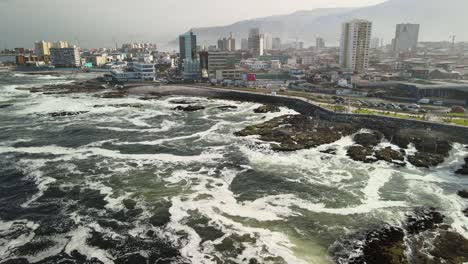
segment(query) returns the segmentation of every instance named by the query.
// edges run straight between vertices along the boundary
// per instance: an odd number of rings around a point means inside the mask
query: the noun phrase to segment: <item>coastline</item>
[[[304,98],[293,96],[278,95],[274,96],[269,94],[246,91],[232,90],[209,87],[182,85],[166,85],[168,86],[150,87],[137,87],[129,89],[129,94],[142,95],[165,96],[177,95],[178,96],[186,96],[205,97],[217,99],[252,102],[285,106],[298,112],[305,115],[334,122],[340,122],[358,124],[367,128],[377,130],[383,132],[405,130],[421,130],[425,131],[429,134],[437,134],[437,136],[456,142],[464,144],[468,144],[468,127],[449,124],[438,123],[429,121],[405,119],[396,117],[391,117],[379,115],[372,115],[348,113],[339,113],[331,111],[320,106],[311,101]]]

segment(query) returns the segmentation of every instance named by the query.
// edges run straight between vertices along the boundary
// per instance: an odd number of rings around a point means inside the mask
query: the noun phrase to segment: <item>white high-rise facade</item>
[[[365,72],[369,66],[369,51],[371,39],[372,26],[372,22],[365,20],[358,20],[356,19],[342,24],[342,33],[340,47],[340,64],[343,69],[359,72]]]
[[[264,47],[264,40],[263,35],[260,34],[260,29],[258,28],[252,28],[251,30],[250,28],[248,43],[249,49],[252,54],[254,57],[258,57],[263,55]]]
[[[406,52],[410,52],[408,51],[414,52],[416,51],[418,42],[420,24],[398,24],[396,27],[396,32],[394,40],[394,46],[393,48],[395,53]]]

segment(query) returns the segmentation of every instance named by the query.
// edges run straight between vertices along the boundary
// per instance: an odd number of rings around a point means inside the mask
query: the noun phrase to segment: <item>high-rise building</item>
[[[252,54],[254,57],[258,57],[263,55],[264,47],[264,42],[263,37],[260,33],[260,32],[259,28],[252,28],[250,30],[248,42],[249,49]]]
[[[358,20],[357,19],[342,24],[342,33],[340,47],[340,64],[342,68],[358,72],[364,72],[368,69],[369,63],[369,51],[372,28],[372,22],[365,20]]]
[[[325,40],[323,38],[319,37],[317,38],[316,39],[316,50],[323,50],[321,49],[325,48]]]
[[[196,50],[197,48],[197,44],[196,35],[194,35],[192,31],[179,36],[180,59],[179,60],[179,69],[182,69],[183,77],[186,79],[198,79],[200,75],[200,62],[197,58],[197,54]]]
[[[35,48],[35,52],[39,59],[44,59],[45,56],[49,56],[50,54],[51,43],[50,42],[42,41],[37,41],[39,42],[35,42],[34,46]]]
[[[180,59],[181,61],[186,60],[194,60],[196,57],[196,52],[197,42],[196,35],[194,35],[191,31],[189,32],[179,36]]]
[[[243,51],[249,50],[249,48],[248,39],[244,38],[242,38],[241,41],[241,50],[245,50]]]
[[[373,49],[378,49],[380,46],[380,38],[376,37],[373,37],[371,40],[370,44],[370,48]]]
[[[236,47],[235,43],[235,39],[233,37],[232,32],[229,37],[229,38],[218,39],[218,50],[221,51],[235,51]]]
[[[275,50],[280,50],[281,48],[281,38],[277,37],[276,37],[272,39],[272,49]]]
[[[394,44],[393,49],[395,53],[406,52],[410,52],[408,51],[414,52],[416,51],[418,42],[420,25],[418,24],[398,24],[396,27],[396,32],[394,40]]]
[[[54,42],[51,47],[54,48],[67,48],[69,47],[69,43],[66,41],[56,41],[58,42]]]
[[[273,49],[272,36],[271,34],[265,33],[264,35],[263,33],[264,43],[264,49],[267,50],[271,50]]]
[[[70,46],[72,47],[62,48],[50,48],[50,55],[51,63],[56,67],[71,67],[73,68],[82,66],[81,65],[81,59],[79,50],[80,49],[75,46]]]

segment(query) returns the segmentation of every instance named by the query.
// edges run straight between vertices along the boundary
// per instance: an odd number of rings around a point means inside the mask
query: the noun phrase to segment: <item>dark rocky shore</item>
[[[343,137],[353,135],[354,145],[347,147],[347,154],[352,160],[368,163],[383,161],[395,166],[405,166],[409,164],[423,168],[432,168],[444,162],[453,147],[453,137],[446,133],[415,128],[387,126],[385,122],[353,122],[346,119],[335,120],[322,118],[318,115],[297,114],[277,117],[260,124],[249,126],[234,134],[239,137],[259,136],[260,140],[270,143],[273,150],[286,152],[312,148],[335,142]],[[444,217],[435,208],[419,208],[409,215],[401,225],[395,226],[383,223],[378,227],[341,239],[330,250],[337,263],[380,263],[384,264],[417,263],[462,263],[468,261],[468,240],[449,228],[444,221]],[[146,238],[139,241],[124,234],[131,228],[131,220],[141,214],[141,210],[133,200],[124,200],[125,209],[119,212],[108,212],[109,217],[102,220],[102,225],[107,225],[122,236],[118,238],[108,237],[95,231],[87,242],[98,248],[112,250],[112,256],[124,263],[142,263],[153,261],[151,249],[160,247],[162,251],[170,251],[174,249],[160,241],[153,241],[153,234],[147,234]],[[121,98],[129,95],[129,90],[104,90],[99,85],[87,83],[48,86],[31,89],[31,92],[39,92],[50,94],[92,93],[99,97],[112,98]],[[90,207],[103,208],[106,202],[97,194],[90,194],[74,196],[72,192],[55,192],[51,189],[40,199],[66,199],[76,201],[76,206],[83,204]],[[172,92],[168,90],[147,93],[141,99],[148,100],[168,95],[187,95],[229,99],[211,90],[203,91],[184,88]],[[148,224],[157,227],[164,227],[170,219],[169,204],[161,204],[155,211],[154,215],[148,220]],[[190,112],[202,110],[204,106],[188,101],[172,101],[176,106],[173,110]],[[266,104],[254,110],[257,113],[279,112],[279,104]],[[461,177],[468,174],[468,156],[464,164],[457,172]],[[49,114],[54,117],[71,116],[84,113],[65,112]],[[133,249],[143,246],[149,256],[143,256],[137,253]],[[73,253],[66,258],[78,260],[83,257]],[[459,197],[468,198],[466,191],[460,190]],[[329,149],[322,152],[332,155],[336,150]],[[47,244],[32,245],[32,247],[52,247]],[[382,147],[380,143],[391,143],[393,147]],[[114,105],[118,107],[139,107],[136,105]],[[428,243],[434,246],[427,251]],[[224,111],[231,108],[224,106]],[[369,132],[358,132],[364,129]],[[468,214],[468,208],[463,213]],[[87,191],[82,189],[78,193]],[[413,146],[416,152],[412,153]]]
[[[419,130],[395,130],[382,128],[383,132],[377,131],[356,134],[361,129],[368,129],[358,124],[339,122],[333,122],[304,115],[288,115],[275,118],[264,123],[247,127],[234,135],[245,136],[258,135],[262,141],[273,142],[272,149],[279,151],[292,151],[311,148],[335,142],[344,136],[355,134],[354,139],[355,145],[349,147],[347,153],[351,159],[368,163],[379,161],[384,161],[405,167],[407,161],[415,166],[428,168],[436,166],[442,163],[452,148],[452,142],[439,133],[429,133]],[[259,113],[276,112],[277,106],[263,106],[253,111]],[[377,146],[385,141],[395,145],[395,149],[389,147],[381,148]],[[415,146],[417,153],[410,155],[405,154],[410,145]],[[468,165],[465,165],[458,173],[462,174]],[[331,149],[328,153],[334,153]]]
[[[447,263],[460,264],[468,261],[468,240],[459,234],[448,229],[444,222],[445,217],[433,208],[418,208],[411,214],[407,215],[406,220],[399,226],[394,226],[385,224],[381,227],[369,230],[343,239],[337,242],[330,248],[331,254],[335,256],[335,262],[342,264],[361,264],[368,263],[391,264],[418,263]],[[433,247],[429,246],[431,243]]]

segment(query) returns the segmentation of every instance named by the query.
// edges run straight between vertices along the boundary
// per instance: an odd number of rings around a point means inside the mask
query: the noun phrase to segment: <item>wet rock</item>
[[[127,211],[126,214],[129,217],[134,218],[140,215],[144,212],[143,209],[139,208],[135,208],[137,209],[132,209]]]
[[[354,142],[365,147],[368,147],[375,146],[380,143],[383,137],[384,136],[380,133],[378,132],[375,132],[371,133],[364,133],[356,134],[354,137]]]
[[[468,199],[468,190],[461,190],[457,192],[458,196],[462,197],[463,198]]]
[[[222,252],[223,254],[231,257],[235,257],[241,254],[245,250],[245,246],[241,243],[240,243],[235,235],[232,235],[232,236],[224,238],[221,243],[217,244],[214,246],[215,248],[218,252]]]
[[[128,91],[123,90],[121,91],[114,91],[103,93],[96,96],[103,98],[123,98],[128,97]]]
[[[23,258],[16,258],[14,259],[10,259],[3,262],[0,262],[0,264],[30,264],[30,263],[27,259]]]
[[[183,104],[188,105],[193,104],[196,102],[185,100],[171,100],[170,103],[173,104]]]
[[[279,144],[272,144],[272,149],[278,151],[292,151],[316,147],[320,145],[332,143],[338,140],[343,136],[347,136],[356,132],[358,128],[354,125],[345,123],[336,123],[323,120],[316,120],[308,116],[302,115],[285,115],[257,125],[249,126],[242,130],[235,133],[236,136],[241,136],[260,135],[261,140],[269,142],[275,142]]]
[[[111,236],[107,235],[94,231],[92,231],[90,236],[88,237],[86,241],[89,245],[102,249],[107,250],[112,249],[116,249],[119,244],[119,240],[114,240]]]
[[[330,148],[325,150],[319,151],[322,153],[336,155],[337,151],[338,150],[334,148]]]
[[[444,157],[443,155],[427,153],[425,152],[419,152],[414,155],[408,156],[408,161],[413,165],[417,167],[423,167],[427,168],[439,165],[440,164],[444,161]]]
[[[204,106],[196,105],[191,105],[184,107],[182,106],[178,106],[173,109],[176,110],[187,112],[193,112],[205,109],[205,107]]]
[[[464,209],[466,210],[463,210],[464,215],[467,217],[468,217],[468,208]]]
[[[383,160],[387,162],[392,163],[395,161],[403,161],[404,159],[404,157],[402,153],[398,151],[394,150],[390,147],[386,147],[388,148],[380,149],[375,151],[375,157],[379,160]]]
[[[353,146],[349,147],[347,151],[347,156],[356,161],[361,161],[367,163],[371,163],[377,161],[375,157],[373,157],[374,151],[370,148],[357,145]]]
[[[430,254],[433,256],[435,263],[447,263],[460,264],[468,262],[468,240],[461,235],[457,233],[448,231],[441,230],[439,234],[434,243],[434,247]]]
[[[50,217],[45,219],[41,221],[39,226],[35,231],[36,235],[49,236],[57,234],[63,234],[68,232],[72,230],[73,227],[75,227],[75,222],[67,216],[59,216],[55,217]]]
[[[438,227],[443,221],[445,216],[444,216],[438,212],[433,208],[420,208],[415,210],[414,214],[408,215],[406,222],[406,229],[409,234],[416,234],[430,229],[434,229]]]
[[[80,194],[81,198],[79,202],[82,205],[89,208],[89,207],[99,209],[104,209],[108,202],[103,199],[107,196],[105,194],[101,194],[98,190],[84,189]]]
[[[254,113],[267,113],[272,112],[270,113],[276,112],[280,112],[280,108],[276,106],[272,105],[264,105],[259,107],[255,109],[254,108]]]
[[[161,207],[163,208],[158,208],[154,214],[149,220],[149,221],[153,226],[157,227],[161,227],[165,225],[169,222],[170,222],[171,215],[169,211],[169,208]]]
[[[61,117],[70,116],[74,116],[86,113],[89,111],[78,111],[76,112],[53,112],[48,114],[49,116],[54,117]]]
[[[407,148],[410,143],[414,144],[415,148],[420,152],[442,155],[442,156],[447,157],[449,152],[452,148],[452,143],[446,139],[444,135],[439,133],[434,132],[430,132],[423,130],[415,130],[405,129],[399,131],[392,135],[389,139],[394,144],[402,148]]]
[[[33,263],[36,264],[47,264],[58,263],[63,264],[68,263],[72,264],[72,263],[93,264],[103,264],[103,262],[102,262],[96,258],[91,258],[89,259],[85,256],[79,253],[79,252],[75,250],[73,251],[72,251],[70,255],[66,254],[67,253],[62,252],[56,255],[48,257],[38,262]]]
[[[123,224],[121,224],[117,221],[114,220],[100,219],[97,221],[99,225],[105,228],[109,228],[115,231],[122,231],[129,227],[128,226]]]
[[[466,158],[465,156],[464,162],[465,160],[465,164],[462,167],[462,168],[456,171],[457,174],[464,175],[468,175],[468,155]]]
[[[354,253],[347,252],[343,255],[337,255],[337,263],[361,264],[368,263],[391,264],[400,264],[407,263],[407,259],[405,253],[404,235],[404,230],[398,227],[390,226],[386,226],[381,229],[370,231],[364,234],[360,241],[362,242],[351,241],[346,245],[353,248],[348,250],[352,250]]]
[[[2,104],[1,106],[0,104],[0,109],[7,108],[13,106],[13,104]]]
[[[40,198],[41,199],[49,199],[62,198],[67,196],[67,193],[61,189],[57,186],[51,186],[46,190],[45,190],[43,194]]]
[[[236,109],[239,107],[230,105],[226,105],[224,106],[220,106],[216,108],[222,110],[223,110],[223,111],[232,109]]]
[[[22,256],[27,255],[33,256],[50,248],[57,244],[57,243],[51,240],[45,239],[41,240],[38,240],[29,242],[15,249],[15,254],[18,255]]]
[[[97,108],[108,107],[123,108],[127,107],[136,108],[141,108],[145,105],[139,104],[135,104],[137,103],[132,104],[126,103],[128,104],[123,103],[125,104],[118,104],[102,105],[95,105],[92,107]]]
[[[133,264],[148,263],[148,259],[137,253],[134,254],[123,256],[115,260],[115,264]]]
[[[188,220],[186,224],[195,230],[202,240],[201,243],[203,243],[206,241],[213,241],[223,236],[224,234],[221,230],[214,225],[210,223],[210,219],[201,214],[197,211],[191,211],[189,212],[191,216]]]
[[[137,205],[136,201],[129,199],[125,199],[121,202],[124,204],[125,208],[131,210],[131,209],[135,209],[136,203]]]

